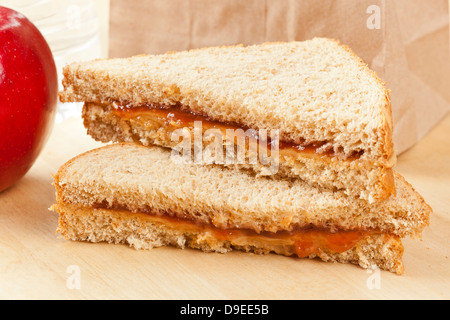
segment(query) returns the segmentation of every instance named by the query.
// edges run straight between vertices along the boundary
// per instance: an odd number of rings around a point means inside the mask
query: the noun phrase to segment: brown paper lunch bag
[[[394,141],[397,152],[401,153],[416,143],[434,126],[441,120],[450,109],[450,65],[449,0],[229,0],[110,0],[109,57],[125,57],[144,53],[153,54],[211,46],[241,44],[247,45],[273,41],[305,40],[315,37],[327,37],[336,39],[352,48],[386,83],[391,92],[391,99],[394,121]]]

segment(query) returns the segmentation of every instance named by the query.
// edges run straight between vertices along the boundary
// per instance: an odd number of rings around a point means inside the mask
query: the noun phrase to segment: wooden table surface
[[[55,126],[45,149],[29,173],[14,187],[0,194],[0,299],[381,299],[450,299],[450,246],[450,114],[428,134],[421,142],[400,156],[396,169],[406,178],[434,209],[430,227],[425,230],[422,240],[404,239],[405,251],[404,255],[405,275],[399,276],[388,272],[365,270],[353,265],[326,263],[316,260],[299,259],[274,255],[263,256],[238,252],[232,252],[227,254],[205,253],[191,249],[159,248],[148,251],[138,251],[123,245],[97,244],[64,241],[55,234],[58,219],[57,214],[48,210],[55,198],[52,176],[63,163],[80,153],[101,145],[87,136],[80,119],[72,119]]]

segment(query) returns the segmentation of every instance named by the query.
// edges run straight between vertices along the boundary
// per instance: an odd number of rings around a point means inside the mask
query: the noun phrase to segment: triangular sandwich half
[[[312,185],[342,191],[346,194],[373,202],[383,200],[396,193],[392,168],[396,161],[392,139],[392,119],[389,92],[374,72],[348,48],[333,40],[321,38],[300,42],[272,43],[249,46],[216,47],[157,55],[144,55],[121,59],[109,59],[69,64],[64,70],[64,90],[60,95],[62,102],[84,102],[84,123],[90,135],[100,141],[130,142],[174,148],[179,146],[179,136],[173,133],[179,129],[187,129],[193,138],[196,123],[201,121],[199,149],[205,149],[211,142],[211,128],[223,133],[228,129],[244,132],[247,140],[243,140],[223,134],[219,144],[224,148],[231,145],[230,150],[244,150],[244,162],[215,160],[216,163],[248,169],[258,174],[301,179]],[[267,141],[267,154],[279,150],[278,162],[249,161],[256,152],[241,142],[248,141]],[[279,137],[277,146],[260,136],[265,129],[269,137]]]
[[[342,191],[334,192],[324,188],[315,188],[300,180],[280,180],[257,176],[215,165],[204,166],[177,162],[170,150],[155,146],[147,147],[132,143],[119,143],[102,147],[77,156],[61,167],[55,177],[57,203],[51,208],[59,213],[58,231],[65,239],[96,242],[125,243],[136,248],[146,249],[167,245],[196,248],[206,251],[226,252],[233,249],[262,253],[274,252],[282,255],[314,258],[318,257],[325,261],[354,263],[366,268],[375,266],[399,274],[403,273],[401,237],[419,237],[429,222],[430,208],[423,199],[398,173],[393,173],[398,193],[386,200],[371,204],[366,201],[348,196]]]

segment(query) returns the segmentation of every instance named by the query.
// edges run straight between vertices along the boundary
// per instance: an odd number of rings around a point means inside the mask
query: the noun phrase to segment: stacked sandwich
[[[304,42],[272,43],[250,46],[216,47],[157,55],[144,55],[123,59],[106,59],[68,65],[64,70],[64,91],[59,94],[62,102],[84,102],[83,117],[88,134],[99,141],[112,143],[78,156],[63,165],[55,176],[57,202],[52,208],[59,213],[58,231],[66,239],[82,241],[121,243],[144,249],[168,245],[196,248],[206,251],[225,252],[235,249],[258,253],[270,253],[358,264],[365,268],[376,266],[399,274],[403,273],[401,237],[419,237],[429,222],[430,208],[406,180],[392,169],[396,161],[392,138],[393,125],[388,91],[376,75],[348,48],[333,40],[318,38]]]

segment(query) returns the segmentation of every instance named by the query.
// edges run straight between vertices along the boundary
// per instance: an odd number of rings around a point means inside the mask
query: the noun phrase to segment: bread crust
[[[332,41],[335,41],[351,55],[359,64],[361,68],[366,70],[366,72],[370,73],[375,80],[383,90],[382,101],[383,101],[380,105],[381,107],[379,111],[381,114],[380,118],[384,120],[383,121],[379,128],[380,134],[380,139],[383,140],[383,145],[385,150],[384,155],[387,159],[395,155],[394,145],[392,137],[393,137],[393,131],[394,123],[392,115],[392,111],[390,95],[390,90],[386,88],[386,83],[380,79],[377,73],[369,68],[367,64],[349,47],[341,43],[337,40],[332,39]]]

